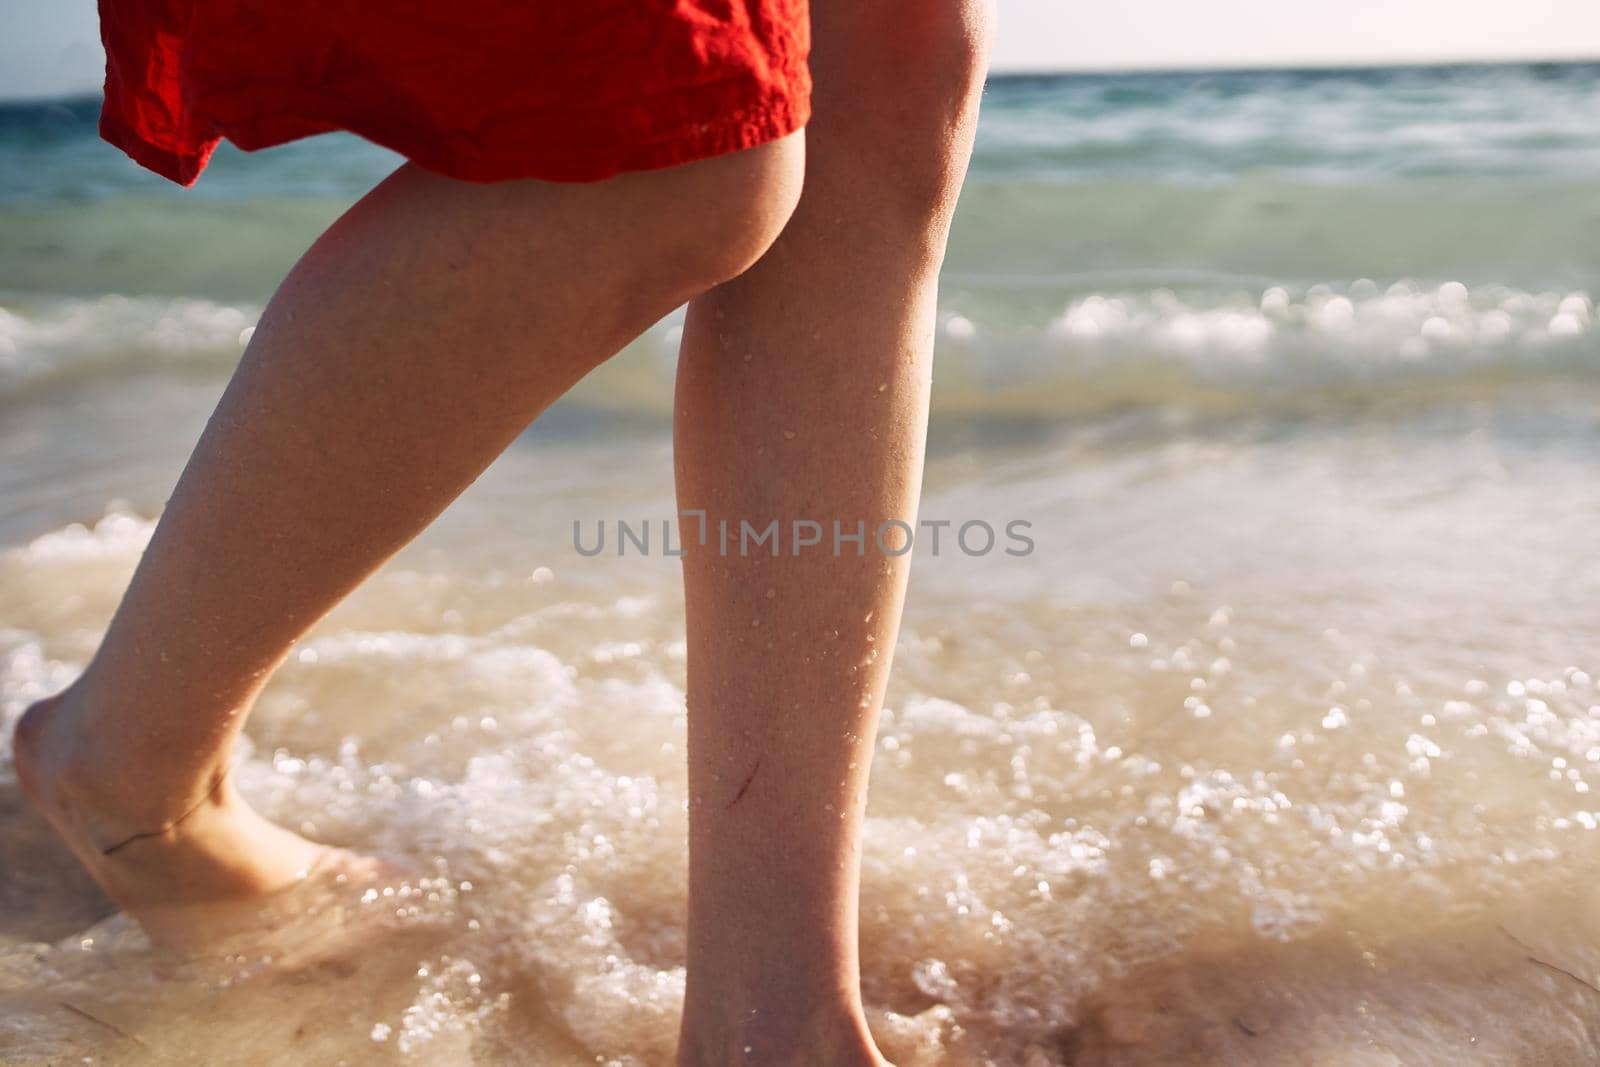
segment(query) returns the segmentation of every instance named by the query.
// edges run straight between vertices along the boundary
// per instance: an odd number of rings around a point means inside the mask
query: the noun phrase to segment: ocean
[[[942,284],[924,517],[1027,529],[1030,552],[920,546],[872,778],[863,875],[863,987],[875,1035],[896,1065],[1591,1064],[1600,1054],[1600,702],[1600,64],[994,77]],[[600,524],[657,522],[673,514],[668,402],[681,311],[650,330],[525,434],[441,520],[311,633],[261,699],[238,781],[260,810],[305,834],[405,857],[432,874],[370,907],[396,913],[397,932],[339,973],[200,975],[150,954],[32,817],[0,753],[0,1063],[669,1064],[682,992],[685,809],[682,597],[673,558],[585,551]],[[0,750],[25,704],[64,685],[90,656],[166,496],[271,289],[318,232],[397,163],[390,153],[339,135],[249,155],[225,148],[190,192],[143,172],[95,137],[95,99],[0,105]]]

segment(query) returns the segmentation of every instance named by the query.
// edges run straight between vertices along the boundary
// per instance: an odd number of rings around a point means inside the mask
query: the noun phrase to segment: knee
[[[881,183],[910,226],[939,231],[948,223],[970,155],[980,97],[988,69],[995,15],[994,0],[834,0],[822,7],[813,64],[817,82],[817,116],[811,132],[816,153],[827,151],[855,160],[862,177]]]
[[[957,123],[968,119],[987,76],[995,16],[995,0],[903,0],[875,5],[894,24],[879,37],[885,49],[881,71],[883,90],[907,116],[923,115],[920,125],[930,131],[942,123]]]
[[[903,32],[895,37],[885,64],[883,94],[893,102],[893,119],[905,130],[905,154],[898,162],[910,195],[917,196],[934,210],[950,208],[966,167],[975,130],[979,100],[987,74],[994,16],[993,0],[921,0],[895,6]]]
[[[764,254],[784,228],[799,199],[804,175],[804,135],[796,132],[782,139],[685,167],[684,184],[676,198],[679,221],[670,260],[696,290],[715,286],[744,272]]]

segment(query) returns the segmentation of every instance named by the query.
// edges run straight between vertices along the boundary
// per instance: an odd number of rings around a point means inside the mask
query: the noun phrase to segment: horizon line
[[[1600,53],[1581,55],[1537,54],[1519,57],[1463,58],[1422,57],[1382,59],[1323,59],[1243,61],[1215,64],[1203,62],[1162,64],[1132,63],[1125,65],[1051,67],[1022,65],[992,67],[989,78],[1088,77],[1123,75],[1150,76],[1194,74],[1307,73],[1334,73],[1385,70],[1551,66],[1600,66]],[[53,93],[0,94],[0,106],[75,101],[99,96],[104,90],[98,86]]]
[[[1534,54],[1505,57],[1400,57],[1376,59],[1315,59],[1212,62],[1134,63],[1119,65],[1054,67],[1019,65],[996,66],[990,69],[990,77],[1092,76],[1126,74],[1149,75],[1206,73],[1212,74],[1328,72],[1466,67],[1573,66],[1600,65],[1600,51],[1590,54]]]

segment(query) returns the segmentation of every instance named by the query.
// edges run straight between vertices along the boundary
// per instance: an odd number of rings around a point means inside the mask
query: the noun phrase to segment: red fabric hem
[[[212,141],[196,154],[184,155],[161,147],[146,139],[108,108],[102,108],[99,123],[99,133],[102,139],[119,149],[141,166],[186,187],[193,185],[208,162],[217,142]]]
[[[397,152],[422,167],[450,178],[480,183],[529,178],[560,182],[592,182],[625,173],[676,166],[758,146],[801,129],[810,118],[809,81],[802,75],[802,92],[773,93],[755,106],[717,112],[710,121],[698,121],[681,100],[657,110],[675,112],[659,124],[664,133],[653,139],[600,152],[591,146],[563,151],[554,147],[550,133],[539,134],[534,121],[518,149],[501,151],[446,138],[434,130],[387,124],[364,110],[342,115],[335,103],[308,93],[301,109],[291,106],[258,120],[234,122],[188,154],[176,152],[149,141],[108,108],[101,111],[100,135],[142,166],[186,187],[195,184],[219,141],[224,137],[244,151],[253,151],[328,132],[344,130]]]

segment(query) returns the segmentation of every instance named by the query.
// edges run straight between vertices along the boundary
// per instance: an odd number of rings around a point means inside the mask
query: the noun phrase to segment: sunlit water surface
[[[1030,523],[1031,555],[921,548],[873,770],[863,892],[863,985],[875,1034],[898,1065],[1584,1064],[1600,1050],[1600,797],[1600,479],[1599,186],[1593,181],[1595,68],[1507,71],[1008,82],[996,85],[942,300],[926,518]],[[110,910],[21,801],[7,760],[0,760],[0,1061],[20,1063],[668,1064],[682,995],[685,810],[682,599],[674,559],[575,552],[572,527],[672,515],[665,404],[677,319],[657,328],[513,448],[435,527],[315,629],[273,681],[251,723],[240,786],[268,814],[317,838],[390,854],[418,872],[352,905],[382,933],[319,966],[289,972],[246,957],[207,967],[154,954]],[[278,272],[333,211],[382,168],[382,156],[334,139],[254,160],[225,154],[209,191],[185,202],[106,157],[69,110],[7,141],[0,309],[0,712],[5,723],[71,678],[92,652],[165,496]]]

